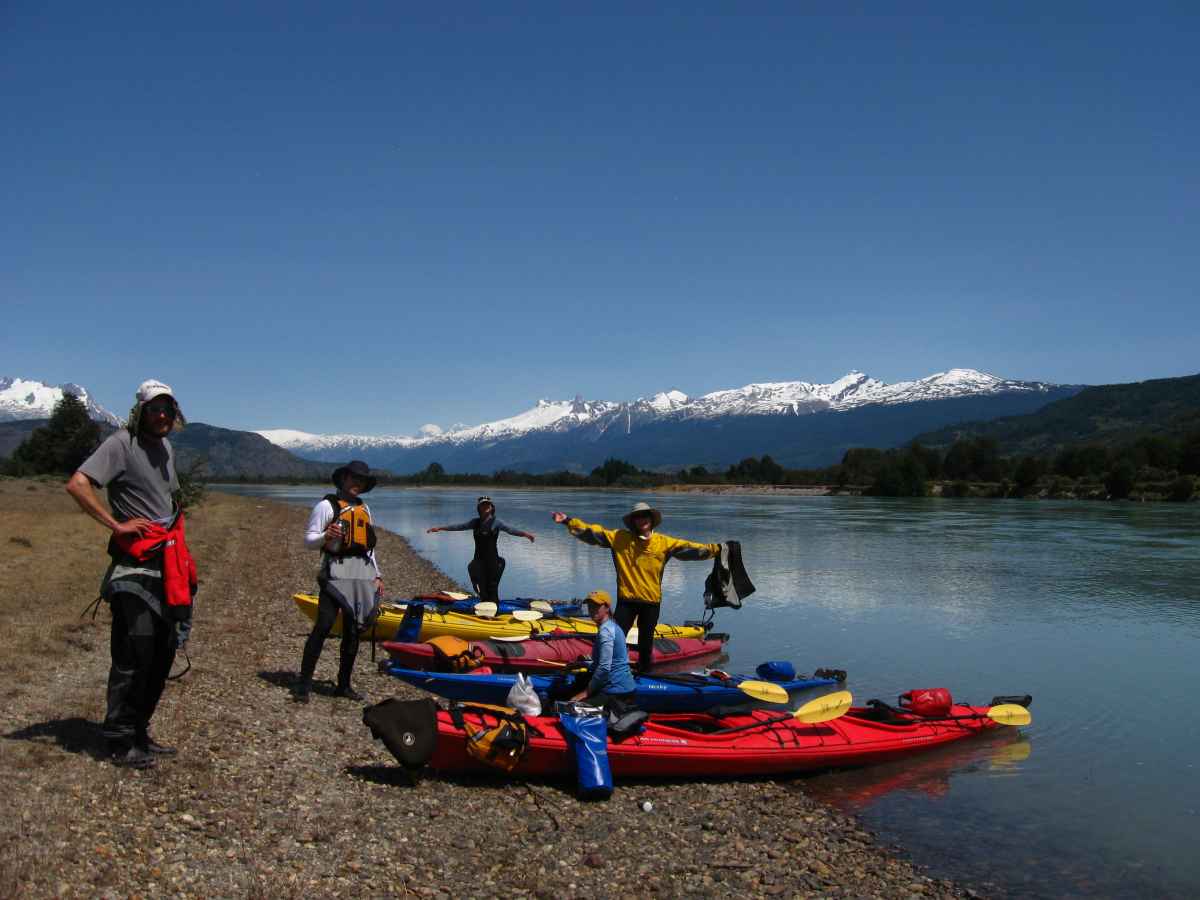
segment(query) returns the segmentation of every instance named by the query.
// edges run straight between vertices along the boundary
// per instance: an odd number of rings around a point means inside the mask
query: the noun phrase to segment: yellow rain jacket
[[[571,534],[585,543],[610,549],[616,570],[618,600],[633,600],[652,603],[661,603],[661,583],[666,563],[672,558],[687,560],[705,560],[720,555],[720,544],[700,544],[652,532],[648,540],[640,539],[626,529],[608,530],[599,525],[585,523],[577,518],[570,518],[564,523]]]

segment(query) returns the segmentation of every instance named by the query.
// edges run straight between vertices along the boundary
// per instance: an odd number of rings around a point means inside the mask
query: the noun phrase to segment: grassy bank
[[[0,481],[0,669],[4,701],[0,717],[0,897],[248,896],[253,897],[396,896],[613,897],[634,892],[673,896],[962,896],[953,884],[928,879],[903,860],[877,846],[857,822],[806,798],[800,782],[622,785],[608,804],[579,804],[569,784],[509,784],[501,780],[423,777],[414,788],[361,724],[361,707],[319,691],[309,706],[291,704],[286,685],[297,668],[307,626],[288,599],[293,591],[312,588],[317,558],[300,544],[306,509],[215,493],[189,517],[189,536],[201,573],[190,673],[168,687],[154,724],[157,738],[180,748],[179,756],[146,773],[115,769],[105,761],[99,732],[108,659],[106,606],[94,621],[78,614],[93,597],[105,564],[103,530],[77,510],[57,482]],[[383,533],[379,551],[390,594],[402,596],[453,585],[397,536]],[[367,650],[359,658],[355,684],[374,700],[417,692],[371,669]],[[336,643],[322,657],[317,679],[332,678],[337,662]],[[653,800],[653,813],[638,810],[641,799]]]

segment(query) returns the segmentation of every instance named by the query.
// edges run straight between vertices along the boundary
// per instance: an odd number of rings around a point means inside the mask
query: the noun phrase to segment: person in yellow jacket
[[[626,635],[636,621],[638,628],[638,672],[647,672],[652,662],[654,629],[658,622],[662,595],[661,584],[665,566],[670,559],[705,560],[719,555],[721,548],[718,543],[702,544],[671,537],[654,531],[662,522],[662,512],[641,501],[623,518],[626,529],[611,530],[556,511],[552,515],[554,522],[565,525],[571,534],[585,543],[610,549],[616,570],[618,603],[613,619]]]

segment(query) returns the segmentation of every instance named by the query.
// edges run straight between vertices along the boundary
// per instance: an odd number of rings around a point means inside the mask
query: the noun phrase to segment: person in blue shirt
[[[586,686],[571,698],[607,708],[615,705],[619,708],[631,706],[636,686],[630,666],[624,632],[618,627],[612,616],[612,598],[605,590],[594,590],[586,598],[590,617],[598,626],[598,632],[593,647],[592,662],[585,676]]]
[[[499,602],[498,586],[505,567],[505,560],[498,555],[497,544],[500,532],[504,532],[513,536],[526,538],[532,543],[535,539],[532,533],[511,528],[498,520],[495,514],[495,507],[490,497],[482,495],[477,502],[477,516],[461,524],[429,527],[427,533],[435,533],[445,531],[472,531],[476,551],[468,566],[468,574],[477,595],[481,601]]]

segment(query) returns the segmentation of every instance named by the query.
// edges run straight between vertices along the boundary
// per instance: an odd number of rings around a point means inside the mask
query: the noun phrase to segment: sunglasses
[[[144,408],[146,412],[152,415],[169,415],[174,416],[176,411],[175,404],[168,402],[148,403]]]

